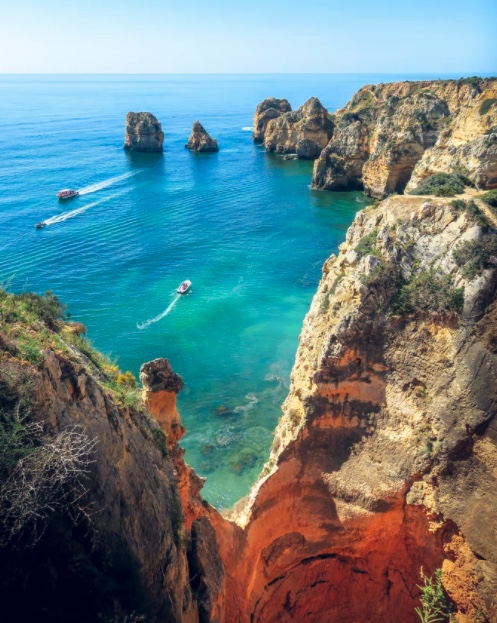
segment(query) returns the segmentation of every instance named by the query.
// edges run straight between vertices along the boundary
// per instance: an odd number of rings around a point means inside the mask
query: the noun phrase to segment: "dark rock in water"
[[[192,128],[192,131],[187,144],[184,146],[188,149],[199,152],[215,152],[219,151],[217,140],[210,137],[210,136],[199,121],[195,121]]]
[[[139,152],[163,152],[163,147],[164,135],[160,123],[153,114],[146,112],[135,113],[130,111],[126,117],[126,129],[124,149]]]
[[[214,409],[213,412],[215,415],[223,417],[228,417],[237,415],[237,412],[224,405],[220,405],[220,406]]]
[[[292,110],[290,103],[285,99],[279,99],[271,97],[262,101],[257,107],[254,115],[253,126],[253,138],[255,142],[263,142],[267,125],[269,121],[278,117],[282,114]]]
[[[250,447],[243,447],[229,460],[228,465],[233,472],[239,475],[243,474],[246,470],[255,466],[260,459],[260,452]]]

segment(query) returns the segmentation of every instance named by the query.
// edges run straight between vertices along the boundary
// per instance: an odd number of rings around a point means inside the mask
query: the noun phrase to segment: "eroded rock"
[[[163,147],[164,135],[160,123],[153,114],[146,112],[129,112],[126,117],[126,129],[124,147],[125,150],[140,152],[163,152]]]
[[[278,117],[282,114],[292,110],[290,103],[285,99],[279,99],[271,97],[264,100],[258,105],[254,114],[253,125],[253,137],[255,142],[262,143],[264,139],[266,128],[269,121]]]
[[[219,151],[217,140],[210,137],[210,136],[199,121],[195,121],[193,125],[191,134],[185,147],[190,150],[200,152],[215,152]]]
[[[264,134],[264,144],[267,151],[282,154],[292,154],[296,153],[299,158],[306,159],[313,159],[317,157],[320,151],[329,141],[333,133],[333,122],[332,117],[316,97],[312,97],[296,111],[283,113],[268,121]]]

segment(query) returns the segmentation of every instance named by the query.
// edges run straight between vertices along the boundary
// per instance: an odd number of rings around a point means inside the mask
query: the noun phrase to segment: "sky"
[[[456,73],[462,75],[497,73],[497,0],[293,0],[0,0],[0,73],[400,73]]]

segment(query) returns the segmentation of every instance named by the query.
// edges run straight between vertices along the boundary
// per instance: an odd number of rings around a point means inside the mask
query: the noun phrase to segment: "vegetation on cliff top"
[[[14,294],[0,288],[0,322],[9,342],[9,347],[13,350],[12,354],[34,365],[39,364],[43,358],[41,351],[48,348],[56,352],[60,352],[71,359],[84,355],[88,372],[96,376],[101,384],[109,393],[118,405],[142,410],[142,402],[136,380],[131,372],[121,373],[116,363],[95,349],[85,336],[86,330],[83,324],[66,321],[66,308],[53,293],[47,292],[43,295],[23,292]]]
[[[468,186],[472,186],[472,184],[468,178],[460,174],[437,173],[430,176],[421,184],[408,194],[415,195],[432,195],[440,197],[450,197],[464,193],[465,187]]]

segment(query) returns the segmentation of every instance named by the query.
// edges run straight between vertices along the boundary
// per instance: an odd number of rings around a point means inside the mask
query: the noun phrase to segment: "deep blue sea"
[[[188,432],[183,441],[187,460],[207,481],[203,494],[217,507],[228,507],[248,491],[266,459],[288,385],[301,325],[319,280],[322,263],[338,247],[356,212],[368,203],[360,192],[332,193],[310,191],[312,162],[288,161],[268,154],[251,140],[252,115],[258,102],[269,96],[286,97],[295,109],[313,95],[332,111],[342,106],[363,84],[431,76],[366,75],[120,76],[0,76],[0,283],[12,290],[53,291],[66,303],[73,319],[84,323],[95,346],[119,360],[120,367],[138,374],[141,363],[163,355],[186,382],[178,405]],[[164,155],[142,155],[123,152],[124,122],[127,111],[151,111],[161,121],[165,136]],[[218,154],[193,154],[183,148],[196,118],[219,142]],[[65,187],[81,189],[81,196],[63,203],[55,199],[56,192]],[[177,299],[174,290],[184,278],[192,280],[191,294]],[[48,221],[46,229],[34,230],[36,221]]]

